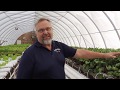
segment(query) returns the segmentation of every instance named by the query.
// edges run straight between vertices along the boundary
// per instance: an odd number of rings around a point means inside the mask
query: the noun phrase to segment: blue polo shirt
[[[69,57],[73,57],[75,55],[76,51],[77,50],[68,46],[63,43],[56,41],[52,41],[52,49],[51,51],[44,47],[37,41],[36,43],[31,46],[27,49],[26,50],[23,54],[20,61],[18,70],[17,75],[17,79],[65,79],[65,73],[64,68],[65,62],[65,58]]]

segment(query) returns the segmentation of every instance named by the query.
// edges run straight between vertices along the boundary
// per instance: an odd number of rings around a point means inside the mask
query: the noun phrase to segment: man
[[[64,70],[65,58],[69,57],[80,58],[85,58],[89,59],[96,58],[117,58],[115,57],[120,56],[120,52],[102,53],[95,52],[87,50],[81,49],[75,49],[66,45],[63,43],[56,41],[54,41],[52,40],[53,36],[52,24],[51,24],[50,20],[43,18],[41,18],[35,25],[37,40],[37,42],[27,49],[23,54],[22,58],[21,58],[17,74],[17,79],[65,79],[65,74]]]

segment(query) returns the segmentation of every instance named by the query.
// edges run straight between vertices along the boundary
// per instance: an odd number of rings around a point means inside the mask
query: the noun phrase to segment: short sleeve
[[[31,51],[27,50],[23,53],[23,54],[20,61],[17,73],[17,79],[30,79],[32,76],[32,71],[33,73],[32,69],[33,71],[34,61],[33,56]]]
[[[75,54],[77,49],[71,47],[65,44],[60,42],[64,56],[66,57],[64,58],[73,57]]]

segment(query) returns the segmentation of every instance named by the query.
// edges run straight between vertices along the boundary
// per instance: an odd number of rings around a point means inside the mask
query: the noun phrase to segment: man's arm
[[[83,49],[77,49],[76,54],[75,52],[74,58],[79,58],[88,59],[101,58],[117,58],[115,57],[120,56],[120,52],[116,52],[104,53],[95,52]]]

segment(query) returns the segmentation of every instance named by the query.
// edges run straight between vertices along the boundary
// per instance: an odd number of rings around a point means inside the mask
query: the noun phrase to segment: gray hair
[[[46,21],[51,22],[49,19],[45,18],[40,18],[35,24],[35,26],[39,23],[43,21]]]
[[[35,26],[33,30],[36,31],[36,25],[41,22],[44,21],[52,22],[48,19],[46,18],[40,18],[35,24]]]

